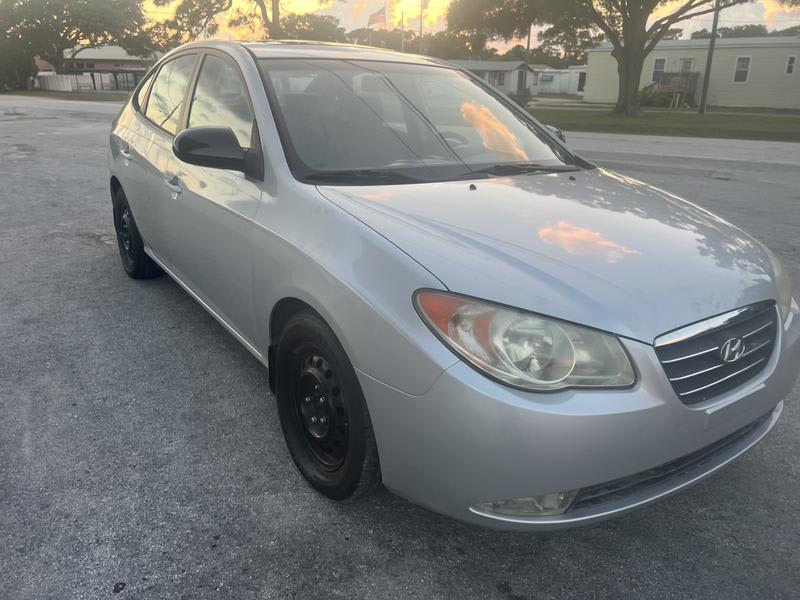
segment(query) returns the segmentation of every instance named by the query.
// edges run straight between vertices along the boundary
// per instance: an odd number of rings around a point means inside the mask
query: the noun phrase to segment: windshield
[[[402,183],[504,175],[536,171],[575,170],[574,157],[524,114],[510,104],[498,93],[492,92],[463,72],[445,67],[362,61],[288,59],[265,59],[260,61],[291,168],[296,177],[310,183],[360,184],[371,183]]]

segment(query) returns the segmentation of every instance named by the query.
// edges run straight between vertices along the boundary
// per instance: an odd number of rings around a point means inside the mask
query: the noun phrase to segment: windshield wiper
[[[566,164],[562,165],[545,165],[537,163],[500,163],[486,167],[473,170],[467,175],[478,174],[501,175],[511,175],[538,172],[571,172],[581,170],[575,165]]]
[[[309,174],[304,177],[306,181],[314,183],[329,183],[372,184],[411,183],[424,182],[426,180],[413,177],[397,171],[392,170],[370,169],[351,169],[353,170],[325,171],[321,171]]]

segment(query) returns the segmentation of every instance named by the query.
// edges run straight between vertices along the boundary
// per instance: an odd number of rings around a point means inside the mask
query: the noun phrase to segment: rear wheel
[[[320,317],[310,312],[303,312],[291,318],[281,334],[276,353],[276,393],[282,429],[290,454],[301,473],[315,489],[332,499],[340,500],[365,495],[379,486],[380,471],[373,431],[364,399],[353,368],[333,333]]]
[[[131,277],[135,279],[147,279],[160,276],[163,272],[159,266],[144,252],[144,244],[135,222],[125,194],[120,187],[114,194],[114,224],[117,236],[119,250],[124,270]]]

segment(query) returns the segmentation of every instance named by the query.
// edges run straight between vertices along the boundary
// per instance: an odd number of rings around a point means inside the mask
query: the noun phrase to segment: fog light
[[[478,512],[509,516],[529,517],[559,515],[565,512],[571,505],[579,490],[570,490],[560,492],[531,497],[524,497],[478,504],[473,507]]]

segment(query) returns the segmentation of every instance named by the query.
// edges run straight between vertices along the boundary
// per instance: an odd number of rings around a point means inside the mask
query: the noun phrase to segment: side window
[[[201,68],[191,105],[188,123],[189,127],[203,126],[230,127],[234,132],[242,148],[249,149],[252,144],[252,138],[254,119],[245,87],[235,67],[227,61],[213,55],[207,55]]]
[[[655,58],[653,64],[652,81],[656,83],[660,82],[663,74],[664,74],[666,66],[666,58]]]
[[[191,78],[197,57],[196,55],[185,55],[168,62],[162,66],[154,81],[146,109],[145,116],[155,124],[173,134],[177,133],[185,94]]]
[[[749,77],[750,61],[751,61],[750,57],[737,57],[736,61],[736,65],[734,75],[734,82],[741,83],[746,83]]]

